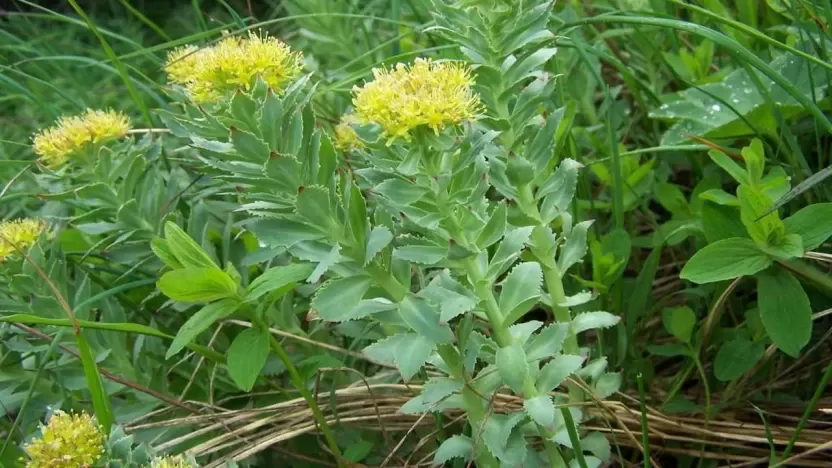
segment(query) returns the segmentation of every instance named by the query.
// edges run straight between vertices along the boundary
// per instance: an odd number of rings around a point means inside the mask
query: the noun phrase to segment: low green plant
[[[728,208],[729,216],[738,214],[744,228],[734,225],[733,229],[718,219],[709,221],[707,213],[703,214],[706,235],[710,243],[694,255],[687,263],[681,273],[682,278],[700,284],[730,280],[746,276],[754,276],[757,282],[757,296],[760,319],[769,337],[785,354],[796,357],[809,341],[812,329],[812,312],[808,296],[793,272],[815,279],[821,278],[822,285],[828,289],[829,283],[822,279],[823,275],[799,260],[806,253],[816,248],[832,235],[832,203],[818,203],[805,207],[786,219],[781,219],[777,211],[770,211],[774,201],[789,191],[790,183],[782,168],[777,167],[765,173],[765,155],[761,140],[755,140],[742,150],[741,155],[746,167],[741,166],[725,152],[714,150],[709,153],[710,159],[732,177],[738,185],[735,196],[717,188],[701,192],[700,197]],[[709,232],[709,226],[718,226],[718,232]]]

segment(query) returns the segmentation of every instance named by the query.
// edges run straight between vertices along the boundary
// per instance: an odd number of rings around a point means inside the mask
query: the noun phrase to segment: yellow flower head
[[[104,451],[104,436],[101,429],[91,416],[85,413],[79,414],[68,414],[58,410],[50,419],[48,425],[42,427],[42,437],[33,441],[24,447],[30,458],[26,468],[75,468],[92,466],[101,456]]]
[[[166,456],[154,458],[151,463],[150,468],[196,468],[196,466],[191,463],[184,457],[180,455],[175,456]]]
[[[81,115],[60,118],[56,125],[42,130],[33,137],[33,148],[35,152],[48,167],[56,168],[66,163],[74,154],[92,144],[97,144],[126,135],[130,128],[128,118],[123,114],[111,110],[105,111],[88,109]]]
[[[364,145],[353,127],[349,123],[352,119],[345,117],[335,128],[335,148],[342,151],[349,151],[363,147]]]
[[[25,218],[12,221],[6,221],[0,222],[0,262],[4,261],[9,257],[16,254],[18,250],[26,251],[37,239],[47,226],[42,220]]]
[[[411,66],[399,64],[393,69],[374,69],[374,81],[353,89],[353,103],[358,119],[363,123],[375,122],[382,127],[385,135],[392,140],[397,137],[410,138],[410,131],[425,124],[437,132],[448,124],[452,125],[474,118],[479,110],[480,104],[479,97],[472,90],[473,80],[468,67],[462,64],[450,62],[433,62],[429,59],[417,59]]]
[[[250,33],[247,38],[228,36],[213,46],[200,49],[194,46],[188,46],[176,49],[168,54],[165,68],[170,82],[184,87],[192,99],[198,103],[215,101],[227,93],[239,89],[247,91],[251,89],[259,76],[275,91],[282,92],[286,83],[297,76],[301,70],[302,55],[298,52],[292,52],[288,45],[273,37]]]

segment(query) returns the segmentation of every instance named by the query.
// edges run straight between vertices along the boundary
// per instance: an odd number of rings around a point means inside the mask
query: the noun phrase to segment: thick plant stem
[[[466,260],[465,267],[470,279],[474,283],[477,296],[484,302],[486,315],[491,326],[495,340],[498,346],[502,347],[511,346],[512,340],[508,328],[504,323],[501,311],[488,281],[484,280],[483,276],[473,257]],[[538,430],[541,437],[550,462],[550,466],[557,468],[566,466],[557,446],[551,439],[555,435],[550,433],[542,425],[537,425]],[[542,394],[537,390],[533,378],[527,375],[524,385],[524,397],[528,399],[533,398]]]
[[[572,319],[569,308],[559,305],[567,300],[564,291],[561,272],[554,263],[548,266],[544,265],[544,279],[550,298],[552,311],[556,320],[562,323],[568,323]],[[564,342],[564,350],[570,354],[577,354],[578,350],[577,338],[573,335],[569,335]]]
[[[293,384],[307,403],[326,440],[327,444],[335,457],[338,467],[345,467],[341,452],[335,440],[334,435],[318,405],[313,396],[306,387],[304,382],[297,369],[292,362],[288,354],[280,342],[269,332],[270,342],[272,350],[284,364]],[[252,318],[256,325],[268,331],[268,326],[263,319],[259,317],[256,313],[252,313]]]

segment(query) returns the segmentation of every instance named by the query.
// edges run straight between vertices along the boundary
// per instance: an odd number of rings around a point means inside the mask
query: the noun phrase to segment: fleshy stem
[[[492,329],[494,338],[498,346],[503,347],[512,345],[512,339],[508,330],[503,321],[499,306],[495,298],[490,284],[484,277],[473,257],[469,257],[465,262],[466,271],[471,281],[475,286],[475,291],[478,297],[483,301],[487,318]],[[557,446],[551,439],[554,435],[541,425],[536,424],[552,467],[562,467],[566,465]],[[527,376],[524,385],[524,397],[528,399],[533,398],[541,394],[536,387],[531,376]]]
[[[289,373],[290,379],[308,405],[323,434],[326,441],[336,460],[338,467],[345,467],[341,452],[336,442],[332,431],[313,396],[306,387],[303,380],[282,344],[269,332],[270,344],[272,350],[283,363]],[[269,327],[257,312],[252,312],[250,315],[254,324],[268,331]]]

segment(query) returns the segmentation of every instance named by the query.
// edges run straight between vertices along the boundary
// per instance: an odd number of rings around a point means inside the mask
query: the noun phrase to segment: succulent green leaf
[[[353,318],[353,309],[357,307],[364,295],[373,283],[372,277],[364,276],[351,276],[328,281],[317,291],[311,303],[312,308],[316,309],[323,320],[332,321],[343,321]]]
[[[504,324],[510,325],[519,319],[538,303],[541,293],[541,286],[543,279],[542,269],[537,262],[525,262],[517,265],[509,274],[501,286],[501,291],[499,299],[499,306],[504,318]]]
[[[522,393],[524,390],[524,384],[529,372],[525,354],[521,345],[516,343],[509,346],[503,347],[498,350],[496,356],[496,362],[499,374],[503,381],[516,393]]]

